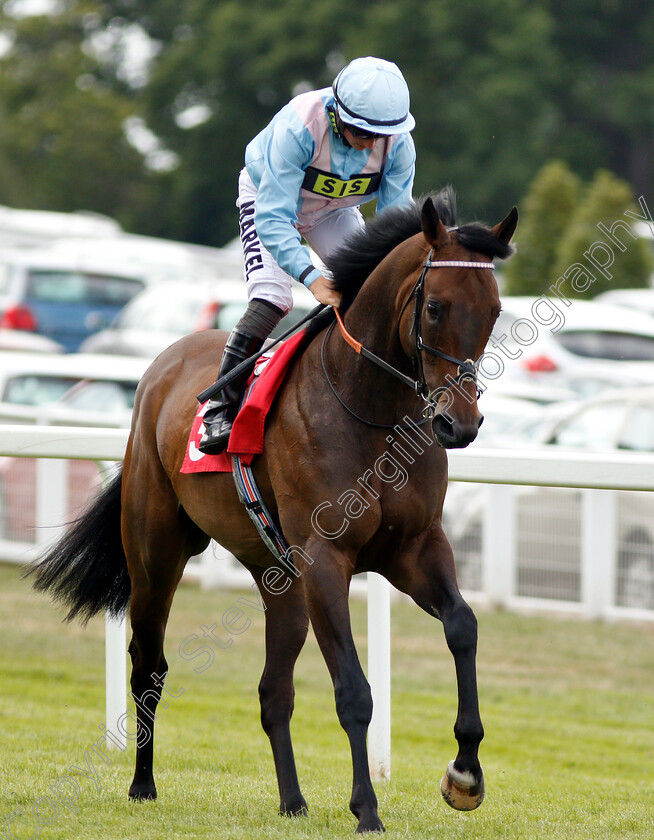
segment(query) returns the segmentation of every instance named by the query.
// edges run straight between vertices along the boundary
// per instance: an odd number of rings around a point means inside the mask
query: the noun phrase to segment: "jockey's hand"
[[[320,303],[333,306],[338,307],[340,303],[341,295],[333,289],[331,281],[324,276],[320,276],[310,284],[309,289],[315,297]]]

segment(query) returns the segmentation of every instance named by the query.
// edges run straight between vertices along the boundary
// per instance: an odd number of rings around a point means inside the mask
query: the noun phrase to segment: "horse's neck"
[[[346,313],[345,320],[352,335],[366,347],[386,361],[405,370],[409,362],[402,350],[399,337],[399,321],[403,306],[403,302],[410,293],[411,279],[406,276],[406,267],[402,270],[395,259],[391,257],[381,263],[364,284]]]
[[[380,294],[381,283],[370,285],[365,284],[345,315],[345,322],[350,333],[368,349],[390,362],[400,360],[389,358],[389,354],[396,356],[399,349],[399,344],[397,338],[397,321],[395,307],[391,305],[391,296],[386,289],[384,294]]]
[[[340,394],[354,411],[372,421],[393,424],[396,414],[402,418],[415,400],[418,409],[419,402],[406,385],[368,359],[356,353],[335,327],[328,346],[328,369]],[[378,269],[364,285],[345,315],[346,329],[354,339],[385,362],[406,375],[412,376],[411,362],[403,352],[398,329],[403,297],[398,286],[398,281],[392,265]],[[410,283],[403,283],[409,293]]]

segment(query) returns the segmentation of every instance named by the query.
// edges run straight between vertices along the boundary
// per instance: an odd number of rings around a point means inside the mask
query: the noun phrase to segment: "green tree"
[[[554,272],[561,239],[569,225],[577,205],[580,186],[579,180],[562,161],[551,161],[538,173],[521,205],[521,217],[515,239],[516,253],[504,270],[505,284],[504,293],[512,295],[540,295],[547,292],[555,277]]]
[[[77,3],[69,2],[58,15],[10,18],[4,10],[0,16],[0,23],[10,45],[0,59],[0,163],[0,204],[58,210],[88,209],[120,217],[122,208],[129,204],[134,190],[144,175],[143,157],[127,142],[123,128],[124,121],[134,110],[134,102],[106,82],[100,62],[84,49],[84,43],[100,19],[92,2]]]
[[[179,156],[179,167],[161,178],[168,187],[164,213],[178,237],[206,244],[223,244],[237,235],[236,195],[238,174],[243,165],[245,145],[297,91],[329,85],[344,60],[338,55],[343,45],[343,21],[355,21],[360,13],[345,0],[282,0],[258,0],[256,8],[239,0],[199,0],[178,6],[169,40],[163,42],[142,97],[143,112],[152,131]],[[154,38],[162,32],[157,4],[143,4],[148,13],[139,20]],[[188,114],[201,114],[201,118],[188,122]]]
[[[416,193],[453,182],[464,217],[477,216],[492,222],[507,212],[546,161],[558,157],[588,179],[599,166],[611,167],[645,194],[654,183],[650,151],[654,137],[654,89],[651,84],[654,7],[635,0],[623,5],[586,0],[577,5],[551,0],[536,4],[523,0],[466,0],[451,5],[438,0],[368,0],[354,5],[338,0],[260,0],[252,5],[233,0],[212,3],[208,0],[105,0],[105,5],[128,20],[137,21],[162,44],[143,100],[149,125],[180,158],[180,167],[169,177],[172,223],[198,241],[223,242],[235,232],[233,201],[236,177],[247,141],[301,85],[328,85],[340,63],[359,55],[380,54],[399,63],[409,82],[417,124],[414,134],[418,155]],[[177,122],[188,105],[207,104],[211,116],[204,124],[184,129]]]
[[[630,185],[606,170],[600,170],[596,174],[576,210],[566,233],[561,240],[556,268],[556,276],[564,279],[560,287],[567,296],[591,298],[603,291],[613,288],[646,287],[652,270],[652,257],[648,244],[633,231],[632,235],[625,227],[615,228],[615,236],[622,244],[622,248],[614,243],[612,236],[597,226],[601,223],[610,231],[615,221],[620,219],[627,224],[631,220],[625,216],[625,211],[630,210],[639,213]],[[595,263],[606,266],[603,272]],[[583,267],[584,271],[580,273],[578,266]]]
[[[640,196],[654,190],[654,50],[654,5],[637,0],[617,2],[546,0],[460,0],[452,5],[439,0],[364,0],[356,5],[341,0],[75,0],[58,0],[52,17],[12,19],[10,2],[0,7],[0,29],[10,40],[0,42],[0,202],[63,209],[84,206],[114,214],[137,231],[219,245],[236,235],[235,193],[245,145],[293,94],[304,88],[328,85],[341,65],[357,55],[378,54],[397,62],[408,79],[417,124],[414,134],[418,156],[416,194],[452,183],[458,193],[462,219],[477,217],[493,223],[515,203],[547,160],[559,159],[587,181],[603,166],[627,180]],[[135,113],[177,157],[178,165],[167,172],[150,171],[124,137],[123,120]],[[131,84],[123,63],[128,34],[144,32],[155,50],[147,79]],[[102,40],[102,55],[93,47]]]
[[[558,60],[551,43],[552,22],[542,6],[527,1],[463,0],[451,5],[437,0],[403,0],[399,3],[367,2],[363,24],[352,31],[348,43],[348,56],[368,51],[393,59],[403,69],[411,90],[412,108],[417,123],[414,135],[417,151],[416,192],[424,192],[451,182],[457,191],[463,218],[477,217],[492,223],[501,218],[516,204],[541,162],[550,157],[549,150],[561,128],[563,117],[551,92],[557,84]]]
[[[598,168],[606,168],[629,182],[637,194],[650,195],[654,189],[654,85],[650,82],[654,76],[654,4],[640,0],[623,0],[617,2],[542,0],[542,6],[551,20],[551,45],[558,62],[560,78],[554,93],[565,120],[552,151],[558,157],[565,159],[578,174],[589,180]]]
[[[180,166],[169,177],[169,207],[183,236],[215,245],[235,236],[234,194],[246,143],[298,89],[329,85],[338,69],[356,55],[377,54],[397,62],[408,78],[417,125],[414,134],[418,156],[415,193],[427,192],[451,182],[457,191],[462,212],[491,220],[502,217],[524,189],[561,124],[554,108],[542,102],[555,80],[557,63],[549,44],[549,21],[544,11],[525,0],[513,0],[509,7],[497,0],[464,0],[452,7],[433,0],[404,0],[391,4],[373,0],[352,6],[341,0],[260,0],[253,9],[239,1],[180,3],[169,40],[163,41],[143,97],[146,121],[167,147],[179,154]],[[142,0],[135,3],[133,16],[154,38],[163,34],[156,5]],[[186,129],[180,125],[180,117],[192,107],[203,107],[208,115],[206,121]],[[122,0],[117,0],[121,14],[130,14]]]

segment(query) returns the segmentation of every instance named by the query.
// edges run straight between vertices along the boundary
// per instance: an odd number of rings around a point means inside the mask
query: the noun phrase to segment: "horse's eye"
[[[437,301],[433,300],[427,301],[427,311],[429,315],[432,319],[436,320],[440,317],[442,310],[441,304]]]

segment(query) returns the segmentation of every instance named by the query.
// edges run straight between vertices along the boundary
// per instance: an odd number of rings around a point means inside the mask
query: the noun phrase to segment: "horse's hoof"
[[[154,784],[150,785],[141,784],[141,785],[132,784],[130,788],[128,796],[130,800],[142,802],[145,801],[153,801],[157,799],[157,792]]]
[[[382,833],[386,830],[379,817],[376,814],[366,818],[361,817],[355,833],[362,833],[371,832]]]
[[[304,817],[308,816],[308,807],[305,800],[301,797],[297,802],[291,803],[281,803],[279,812],[281,816],[290,817]]]
[[[373,832],[378,833],[384,833],[386,830],[384,826],[379,819],[374,823],[361,825],[361,824],[357,827],[356,832],[357,834]]]
[[[452,808],[462,811],[468,811],[476,809],[483,802],[485,791],[483,772],[480,767],[480,778],[478,782],[472,773],[458,771],[454,766],[454,761],[450,761],[447,769],[441,781],[441,792],[444,799]]]

